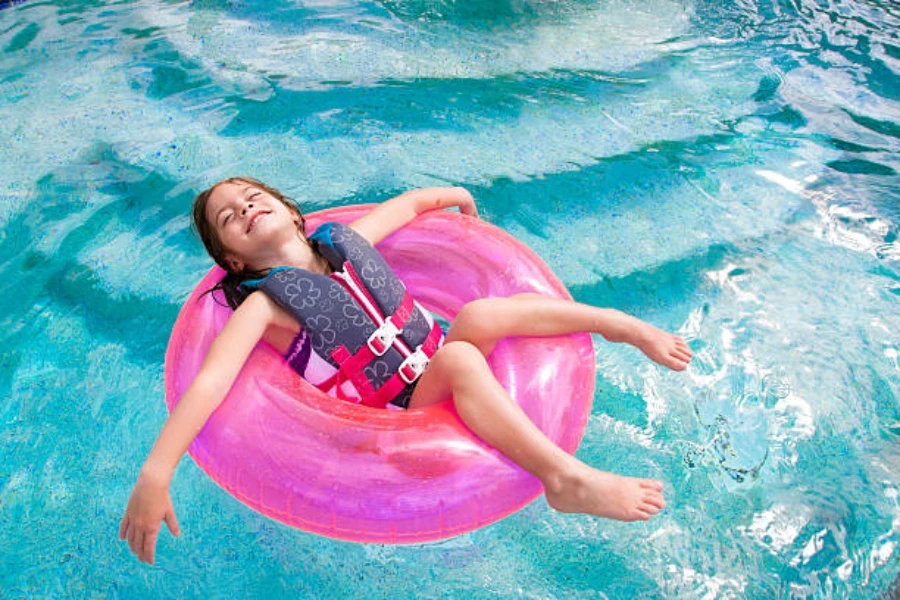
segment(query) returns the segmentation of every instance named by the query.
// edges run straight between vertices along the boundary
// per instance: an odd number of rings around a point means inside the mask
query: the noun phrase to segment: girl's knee
[[[438,351],[432,359],[432,363],[451,390],[455,392],[462,388],[484,382],[485,378],[492,375],[489,365],[484,355],[478,347],[471,343],[463,341],[451,341],[446,343]]]
[[[468,302],[462,307],[454,320],[454,324],[458,324],[464,327],[480,327],[488,322],[492,313],[495,312],[493,307],[494,299],[488,298],[484,298]]]
[[[464,305],[455,318],[448,336],[448,340],[469,342],[474,345],[484,354],[488,354],[496,341],[498,326],[503,317],[502,312],[498,310],[497,303],[499,299],[493,298],[475,300]]]
[[[435,354],[431,360],[431,366],[451,372],[456,371],[465,371],[470,369],[475,366],[485,362],[484,357],[478,348],[471,343],[464,341],[448,341]]]
[[[479,373],[479,369],[489,369],[483,356],[477,348],[468,342],[456,341],[448,341],[435,353],[414,392],[409,407],[414,409],[432,405],[442,401],[453,395],[462,383]]]

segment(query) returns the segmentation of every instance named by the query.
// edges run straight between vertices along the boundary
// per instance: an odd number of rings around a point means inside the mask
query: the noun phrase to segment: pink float
[[[374,409],[341,401],[322,393],[301,379],[270,346],[262,343],[254,351],[227,396],[190,447],[189,454],[211,478],[246,506],[291,526],[332,538],[373,543],[417,543],[452,537],[498,521],[532,502],[542,491],[540,482],[475,437],[459,420],[449,402],[424,409],[401,411]],[[386,239],[377,246],[416,298],[429,310],[450,320],[468,300],[530,291],[570,299],[567,290],[531,250],[499,229],[483,221],[449,212],[430,212]],[[521,338],[502,341],[489,360],[496,377],[542,431],[567,452],[574,453],[585,429],[593,396],[596,363],[590,337],[584,334],[551,338]],[[196,374],[211,343],[232,312],[203,293],[224,274],[217,266],[203,278],[182,308],[171,335],[165,359],[166,401],[170,412]],[[363,205],[316,212],[307,217],[309,232],[324,221],[350,222],[367,212]]]

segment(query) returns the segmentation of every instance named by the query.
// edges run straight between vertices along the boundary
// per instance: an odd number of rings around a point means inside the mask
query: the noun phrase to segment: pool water
[[[0,598],[45,597],[739,598],[885,598],[897,593],[900,562],[900,11],[893,2],[621,0],[475,0],[114,2],[35,0],[0,4],[0,397]],[[647,524],[626,524],[554,513],[542,499],[497,524],[444,542],[414,546],[374,546],[332,541],[283,526],[243,507],[185,458],[171,487],[182,538],[162,534],[154,568],[139,564],[115,535],[135,477],[164,420],[163,355],[179,306],[210,263],[188,225],[188,207],[195,193],[222,176],[252,174],[286,191],[308,210],[383,199],[417,186],[466,185],[486,219],[521,238],[545,259],[580,301],[619,308],[688,338],[696,356],[687,373],[666,372],[633,349],[595,340],[598,373],[593,412],[577,456],[602,469],[665,480],[669,508]]]

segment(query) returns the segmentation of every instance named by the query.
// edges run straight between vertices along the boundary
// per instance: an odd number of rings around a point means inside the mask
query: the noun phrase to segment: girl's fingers
[[[147,562],[146,557],[144,553],[145,534],[141,531],[136,534],[135,539],[135,543],[134,552],[135,554],[141,562]]]
[[[139,546],[137,546],[137,530],[134,524],[130,524],[127,533],[127,538],[129,547],[133,554],[139,555]]]
[[[129,521],[127,513],[124,515],[120,524],[119,533],[119,540],[125,540],[128,527]]]
[[[169,511],[165,515],[164,519],[170,531],[174,536],[179,537],[181,532],[179,524],[175,515],[174,510],[170,507]]]
[[[154,563],[155,557],[155,550],[158,534],[158,533],[151,533],[145,536],[142,546],[142,553],[141,560],[151,565]]]

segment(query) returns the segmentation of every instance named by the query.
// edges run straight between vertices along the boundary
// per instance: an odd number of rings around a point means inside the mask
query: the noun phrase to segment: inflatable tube
[[[479,440],[461,423],[449,402],[424,409],[397,411],[370,408],[330,398],[301,379],[270,346],[261,343],[253,352],[224,401],[189,448],[190,455],[211,478],[245,505],[291,526],[332,538],[373,543],[416,543],[452,537],[498,521],[534,500],[542,491],[539,481]],[[464,304],[475,299],[530,291],[570,299],[566,289],[535,254],[511,236],[481,220],[447,212],[433,212],[421,216],[377,246],[413,294],[428,309],[450,321]],[[576,449],[588,420],[594,390],[595,360],[591,338],[585,334],[551,338],[521,338],[502,341],[489,360],[495,375],[540,429],[568,453]],[[195,376],[210,345],[232,312],[203,293],[224,273],[216,267],[203,278],[184,305],[173,328],[165,361],[166,401],[170,412]],[[309,231],[325,220],[347,223],[365,214],[367,207],[353,206],[308,215]]]

